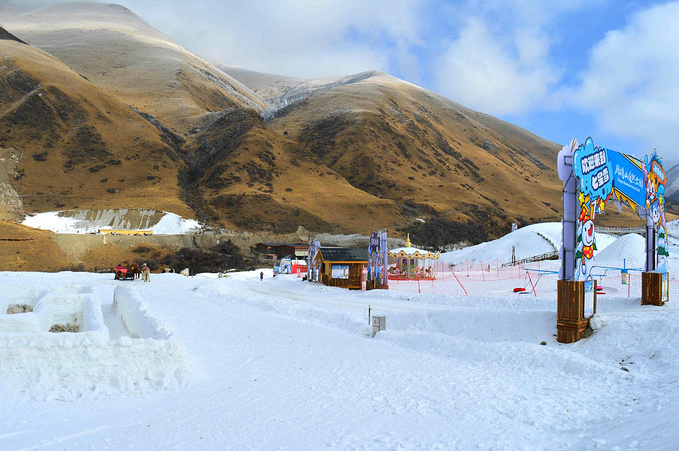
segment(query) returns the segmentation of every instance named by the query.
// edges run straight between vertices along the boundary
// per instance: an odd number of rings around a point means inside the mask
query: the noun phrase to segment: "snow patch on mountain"
[[[193,233],[202,227],[198,221],[191,219],[185,219],[173,213],[147,210],[110,209],[112,210],[71,210],[40,213],[28,216],[22,223],[30,227],[52,231],[56,233],[67,233],[71,234],[88,233],[96,233],[100,230],[150,230],[155,234],[167,235]]]

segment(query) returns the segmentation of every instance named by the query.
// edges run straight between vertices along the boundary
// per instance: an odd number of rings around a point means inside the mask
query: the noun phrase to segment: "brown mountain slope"
[[[189,165],[184,171],[178,163],[175,175],[186,189],[185,195],[168,192],[168,199],[186,198],[202,219],[235,228],[257,228],[287,232],[303,224],[320,229],[357,229],[378,226],[396,215],[395,205],[353,188],[326,168],[300,167],[298,162],[286,163],[287,140],[267,128],[258,113],[261,103],[256,96],[239,83],[180,48],[125,9],[109,5],[57,5],[29,14],[15,14],[6,21],[32,44],[36,44],[66,61],[81,74],[112,95],[152,113],[154,117],[144,116],[165,132],[166,140]],[[74,202],[66,204],[60,200],[53,203],[33,201],[27,211],[69,208],[93,208],[92,203]],[[149,198],[145,205],[127,205],[131,207],[164,209],[188,216],[186,209],[168,208]],[[15,143],[19,148],[40,146],[32,135],[22,143]],[[49,174],[50,186],[69,186],[68,181],[58,181],[57,174]],[[368,205],[374,220],[366,221],[360,218]],[[225,181],[214,181],[215,177],[228,169],[230,177]],[[22,183],[17,188],[23,196],[34,197]],[[201,73],[205,80],[184,76],[192,71]],[[31,175],[36,173],[24,164],[17,169]],[[103,207],[115,207],[107,202],[111,195],[106,194]],[[173,89],[168,103],[167,85]],[[216,78],[206,74],[221,74],[221,80]],[[317,182],[304,180],[308,178],[322,178]],[[100,198],[101,193],[93,193],[93,197]],[[325,200],[333,196],[332,204]]]
[[[13,186],[24,205],[17,208],[28,212],[49,211],[70,208],[90,209],[119,207],[144,208],[151,203],[161,209],[192,214],[180,198],[176,174],[182,163],[154,127],[128,107],[77,74],[55,58],[36,48],[13,41],[2,41],[0,56],[0,150],[16,154],[14,170],[5,170],[4,175]]]
[[[54,239],[55,233],[30,228],[16,223],[0,220],[0,271],[57,271],[66,269],[71,263]]]
[[[261,117],[251,111],[229,110],[214,115],[200,127],[201,131],[193,134],[184,149],[189,168],[181,174],[182,182],[189,190],[189,202],[196,210],[200,218],[241,230],[264,230],[286,233],[294,232],[301,225],[311,230],[354,231],[365,231],[400,222],[398,209],[393,201],[379,198],[352,186],[345,179],[321,163],[300,158],[297,143],[267,126]]]
[[[555,155],[561,147],[517,127],[487,115],[476,112],[413,85],[376,71],[349,77],[340,77],[318,81],[285,80],[285,88],[276,90],[264,85],[253,84],[253,89],[263,96],[279,93],[279,98],[267,98],[269,103],[290,104],[276,113],[268,125],[296,142],[296,158],[327,166],[348,180],[353,186],[377,197],[392,199],[401,205],[404,216],[437,216],[455,220],[473,219],[495,226],[514,221],[527,222],[558,219],[561,184],[555,172]],[[232,73],[247,85],[251,82],[247,71],[239,70]],[[266,79],[257,73],[253,78],[259,81]],[[272,75],[270,87],[276,82]]]
[[[126,8],[118,5],[80,2],[69,4],[59,4],[22,13],[1,10],[5,27],[20,38],[60,59],[74,70],[122,101],[133,106],[142,112],[161,118],[165,126],[181,134],[194,127],[195,119],[204,114],[238,106],[258,110],[265,106],[259,98],[238,82],[185,49],[149,25]]]
[[[9,68],[0,74],[0,144],[16,169],[6,170],[12,190],[4,190],[7,205],[21,198],[25,211],[96,208],[144,208],[170,211],[234,229],[291,232],[301,225],[313,231],[368,232],[385,226],[391,230],[412,224],[417,219],[439,218],[472,223],[497,236],[509,223],[559,219],[560,183],[553,167],[559,146],[512,125],[469,109],[421,88],[377,72],[310,80],[233,70],[234,79],[177,45],[126,9],[115,5],[81,3],[55,6],[28,13],[3,13],[3,23],[11,33],[60,59],[49,57],[35,48],[4,40],[2,46]]]

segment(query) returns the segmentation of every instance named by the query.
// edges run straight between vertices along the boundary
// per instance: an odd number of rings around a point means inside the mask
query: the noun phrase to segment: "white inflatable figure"
[[[584,222],[582,226],[583,230],[582,236],[583,248],[583,254],[587,254],[589,249],[593,249],[594,245],[594,220],[589,219]],[[581,266],[581,271],[583,275],[587,273],[587,266],[583,257],[583,263]]]

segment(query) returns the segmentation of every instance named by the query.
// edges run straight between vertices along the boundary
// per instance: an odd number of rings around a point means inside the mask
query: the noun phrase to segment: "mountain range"
[[[216,227],[289,233],[302,226],[311,231],[364,233],[383,228],[403,233],[432,224],[446,229],[462,225],[495,236],[507,231],[513,222],[521,224],[561,219],[561,183],[556,173],[556,154],[561,146],[514,125],[466,107],[437,94],[381,72],[372,72],[310,80],[260,73],[236,67],[211,64],[187,50],[122,6],[98,3],[72,3],[27,11],[0,4],[0,170],[0,218],[17,219],[30,213],[59,210],[150,209],[172,212]]]

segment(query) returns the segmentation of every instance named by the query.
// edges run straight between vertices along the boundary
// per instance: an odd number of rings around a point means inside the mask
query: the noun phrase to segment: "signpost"
[[[606,204],[613,199],[619,208],[626,204],[646,222],[646,258],[645,271],[642,275],[642,304],[661,305],[669,299],[668,284],[668,274],[667,259],[668,255],[664,191],[667,181],[661,160],[656,153],[642,161],[635,157],[604,148],[594,146],[592,139],[588,137],[584,144],[579,145],[575,139],[558,153],[558,176],[564,181],[563,198],[564,211],[562,233],[561,265],[558,284],[557,340],[561,342],[572,342],[580,339],[590,317],[596,313],[596,284],[591,274],[593,256],[596,246],[594,229],[597,216],[604,211]],[[627,283],[627,271],[622,271],[622,283]]]

